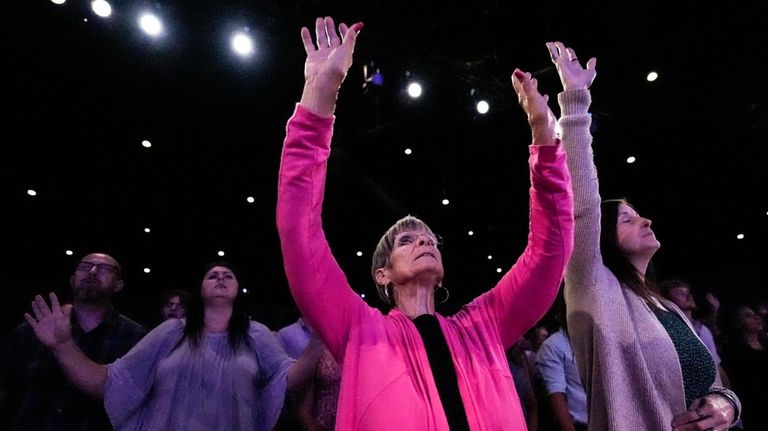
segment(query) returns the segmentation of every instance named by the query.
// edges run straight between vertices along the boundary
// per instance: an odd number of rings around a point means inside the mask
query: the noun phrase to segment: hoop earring
[[[443,287],[440,283],[435,289],[435,297],[437,297],[437,291],[441,290],[442,289],[445,293],[445,297],[441,300],[437,300],[436,298],[436,302],[440,304],[446,303],[450,296],[450,293],[447,288]]]
[[[394,306],[394,301],[393,294],[389,292],[392,290],[391,285],[392,284],[387,284],[382,286],[383,288],[384,295],[386,299],[385,302],[390,306]]]

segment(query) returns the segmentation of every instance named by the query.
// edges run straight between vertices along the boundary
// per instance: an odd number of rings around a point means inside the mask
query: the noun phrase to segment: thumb
[[[73,308],[72,304],[67,304],[61,307],[62,314],[67,318],[70,318],[72,313]]]
[[[354,46],[358,33],[361,31],[364,25],[362,22],[357,22],[348,28],[344,36],[344,43],[351,43],[354,48]]]

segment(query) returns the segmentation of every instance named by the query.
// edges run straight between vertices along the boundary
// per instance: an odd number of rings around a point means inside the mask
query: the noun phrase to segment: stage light
[[[477,102],[476,107],[477,112],[481,114],[486,114],[489,110],[490,107],[488,102],[484,100],[481,100]]]
[[[231,46],[233,50],[239,55],[244,57],[248,57],[254,53],[254,46],[253,41],[250,36],[243,32],[239,32],[234,34],[231,40]]]
[[[163,33],[163,25],[159,18],[155,15],[151,13],[143,13],[139,19],[139,25],[142,30],[148,35],[152,37],[157,37]]]
[[[91,7],[94,13],[98,16],[105,18],[110,16],[112,12],[112,7],[107,1],[103,0],[95,0],[91,2]]]
[[[415,99],[420,97],[423,93],[423,89],[421,85],[417,82],[412,82],[408,84],[407,88],[407,92],[410,97]]]
[[[653,82],[658,79],[659,76],[657,72],[653,71],[652,71],[648,73],[646,78],[648,82]]]

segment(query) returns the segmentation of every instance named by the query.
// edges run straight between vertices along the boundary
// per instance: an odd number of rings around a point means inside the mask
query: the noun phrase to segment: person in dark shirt
[[[0,370],[0,430],[66,431],[71,430],[83,431],[112,429],[101,402],[80,391],[70,383],[51,351],[39,342],[31,326],[26,322],[19,325],[8,334],[3,345]],[[128,352],[147,332],[144,327],[115,311],[112,306],[113,296],[124,287],[120,264],[112,256],[102,253],[91,253],[82,258],[78,263],[70,280],[73,303],[73,311],[71,316],[73,337],[76,343],[89,358],[98,363],[109,363]]]

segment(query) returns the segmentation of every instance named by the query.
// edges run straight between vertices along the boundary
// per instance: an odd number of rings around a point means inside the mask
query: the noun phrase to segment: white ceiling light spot
[[[486,114],[489,110],[490,107],[488,102],[484,100],[480,100],[476,105],[476,109],[478,113],[482,114]]]
[[[100,17],[105,18],[110,16],[112,12],[112,7],[107,1],[103,0],[95,0],[91,2],[91,7],[94,13]]]
[[[139,19],[139,25],[142,30],[148,35],[152,37],[160,36],[163,32],[163,25],[159,18],[155,15],[151,13],[143,13]]]
[[[246,58],[254,53],[254,46],[252,38],[244,32],[239,32],[234,34],[231,40],[231,47],[235,53]]]
[[[419,83],[415,82],[411,82],[407,87],[407,91],[408,95],[412,98],[418,98],[422,95],[423,91],[422,87]]]

